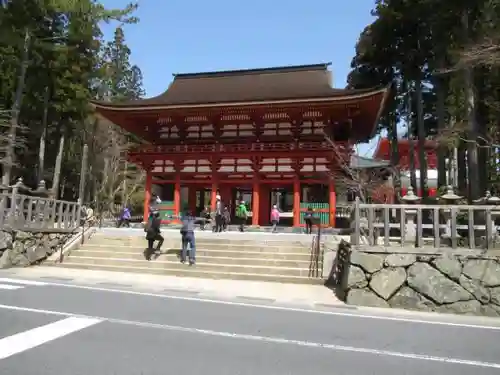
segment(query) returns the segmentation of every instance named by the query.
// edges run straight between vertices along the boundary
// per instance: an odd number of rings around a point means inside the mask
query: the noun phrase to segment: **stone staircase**
[[[316,268],[311,264],[311,248],[314,236],[294,234],[243,233],[234,232],[220,233],[196,232],[197,262],[195,266],[180,263],[179,257],[180,249],[180,236],[178,230],[164,230],[162,233],[165,239],[161,254],[156,260],[146,261],[143,254],[146,246],[143,230],[127,229],[97,231],[82,247],[66,254],[63,263],[57,265],[61,267],[158,274],[219,279],[235,279],[298,283],[322,283],[322,258],[318,262],[318,276],[314,277]]]

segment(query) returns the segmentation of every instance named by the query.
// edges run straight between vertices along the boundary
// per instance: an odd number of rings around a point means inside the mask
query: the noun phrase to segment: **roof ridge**
[[[332,63],[328,61],[327,63],[323,63],[303,65],[295,65],[261,68],[230,70],[215,71],[192,73],[173,73],[174,79],[206,78],[212,78],[228,76],[243,75],[282,73],[287,73],[312,70],[326,70]]]

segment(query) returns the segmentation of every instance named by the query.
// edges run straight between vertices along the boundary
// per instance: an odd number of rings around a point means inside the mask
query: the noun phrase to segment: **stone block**
[[[372,275],[371,280],[369,284],[370,288],[378,295],[386,300],[390,299],[399,288],[403,285],[406,280],[406,272],[403,268],[399,267],[397,268],[386,268],[379,271]]]
[[[348,304],[361,306],[378,307],[389,307],[389,304],[383,299],[378,296],[373,292],[369,290],[365,289],[353,289],[348,292],[346,301]]]
[[[401,308],[413,310],[496,317],[500,315],[500,255],[492,252],[486,254],[479,251],[474,251],[426,255],[397,253],[374,256],[373,252],[365,252],[357,250],[351,262],[349,277],[349,288],[346,299],[348,303],[369,306]],[[381,264],[380,257],[386,257]]]
[[[351,254],[351,264],[353,264],[360,267],[364,270],[369,273],[373,273],[378,271],[382,268],[384,263],[385,255],[373,254],[366,253],[358,251],[353,251]]]

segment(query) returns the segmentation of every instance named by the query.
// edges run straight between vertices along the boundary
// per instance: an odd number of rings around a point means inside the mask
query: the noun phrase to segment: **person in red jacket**
[[[273,207],[271,210],[270,216],[270,220],[272,225],[272,232],[275,233],[277,232],[277,226],[279,222],[280,217],[280,213],[276,205],[273,205]]]

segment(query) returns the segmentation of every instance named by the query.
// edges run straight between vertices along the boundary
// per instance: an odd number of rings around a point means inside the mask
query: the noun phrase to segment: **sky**
[[[145,91],[148,97],[157,95],[165,91],[172,79],[172,74],[241,69],[245,69],[332,62],[330,68],[333,74],[333,86],[344,89],[351,60],[355,52],[355,45],[360,33],[373,19],[370,12],[374,5],[375,0],[311,0],[307,1],[277,0],[270,1],[256,0],[245,2],[222,0],[203,1],[199,0],[169,1],[165,0],[139,0],[139,8],[135,15],[140,19],[138,24],[125,26],[126,41],[132,52],[131,60],[142,70]],[[102,0],[106,8],[122,8],[130,1],[124,0]],[[371,156],[376,144],[376,139],[369,144],[359,146],[358,154]],[[106,37],[110,38],[117,24],[102,27]]]

